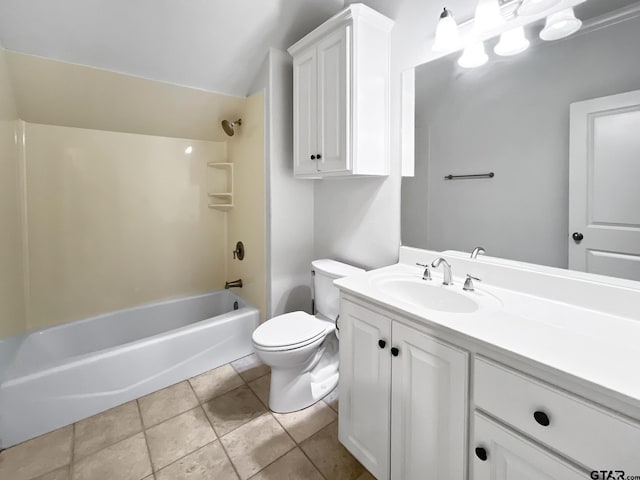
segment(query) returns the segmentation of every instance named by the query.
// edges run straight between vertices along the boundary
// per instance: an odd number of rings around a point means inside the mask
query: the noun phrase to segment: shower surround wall
[[[5,51],[0,45],[0,338],[20,333],[25,329],[24,288],[21,233],[22,229],[22,219],[20,203],[20,187],[21,179],[19,157],[16,139],[18,122],[18,116],[5,59]]]
[[[264,93],[258,93],[248,98],[242,118],[242,125],[228,142],[228,158],[234,165],[234,207],[228,211],[228,231],[229,251],[233,250],[237,241],[242,241],[245,248],[245,256],[242,261],[230,259],[228,265],[228,280],[243,279],[243,287],[240,293],[245,299],[260,310],[260,321],[266,320],[266,222],[264,132]]]
[[[40,328],[154,301],[218,289],[224,287],[226,234],[224,214],[207,208],[207,162],[225,161],[225,143],[121,133],[26,123],[26,137],[29,306],[28,328]],[[187,155],[184,150],[190,146],[193,152]]]

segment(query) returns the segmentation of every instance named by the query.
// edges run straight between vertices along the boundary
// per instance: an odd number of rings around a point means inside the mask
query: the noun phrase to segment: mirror
[[[492,53],[498,37],[485,42],[489,63],[471,70],[458,66],[460,51],[416,67],[415,144],[415,176],[402,179],[402,244],[432,250],[470,251],[481,244],[490,256],[640,280],[640,139],[640,102],[640,93],[618,94],[640,90],[640,64],[637,57],[640,44],[640,2],[619,0],[600,2],[592,0],[576,7],[576,16],[584,21],[581,31],[560,41],[544,42],[538,38],[542,23],[527,26],[531,47],[517,56],[501,57]],[[626,236],[607,240],[612,246],[592,243],[606,232]],[[493,173],[494,177],[446,180],[446,176],[485,174]],[[573,240],[574,231],[584,239]]]

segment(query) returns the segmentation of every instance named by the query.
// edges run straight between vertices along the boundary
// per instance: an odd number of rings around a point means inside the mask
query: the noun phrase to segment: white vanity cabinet
[[[394,318],[352,302],[343,300],[341,304],[340,329],[340,410],[339,439],[377,479],[417,480],[426,478],[460,480],[465,478],[465,463],[467,395],[467,376],[468,354],[463,351],[398,322]]]
[[[377,12],[361,4],[353,4],[290,47],[288,51],[293,56],[294,150],[294,176],[302,178],[321,178],[331,176],[369,175],[389,175],[389,35],[393,22]]]

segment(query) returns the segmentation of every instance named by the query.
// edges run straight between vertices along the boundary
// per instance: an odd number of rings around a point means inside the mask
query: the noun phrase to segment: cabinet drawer
[[[474,418],[474,442],[472,450],[472,480],[522,480],[526,479],[565,480],[582,480],[589,478],[586,473],[582,472],[556,456],[529,441],[512,431],[497,424],[476,411]]]
[[[625,470],[627,474],[640,474],[640,425],[523,374],[484,359],[476,358],[474,362],[474,398],[475,406],[502,420],[592,470]]]

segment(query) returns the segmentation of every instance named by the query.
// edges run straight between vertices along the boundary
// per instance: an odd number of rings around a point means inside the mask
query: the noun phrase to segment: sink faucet
[[[422,279],[425,280],[432,280],[430,269],[430,266],[427,264],[416,263],[417,266],[420,266],[425,268]]]
[[[230,282],[225,282],[225,289],[228,289],[236,287],[238,288],[242,288],[243,286],[243,284],[242,279],[238,279]]]
[[[432,268],[436,268],[443,264],[443,275],[444,277],[443,281],[443,285],[453,285],[452,278],[451,265],[444,258],[440,257],[432,262]]]
[[[486,252],[484,248],[479,246],[474,248],[471,254],[471,259],[476,259],[479,254],[485,254]]]

